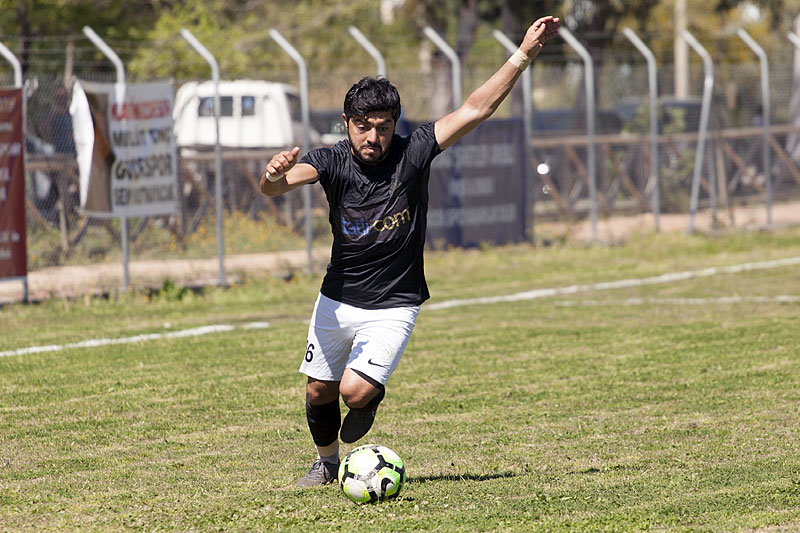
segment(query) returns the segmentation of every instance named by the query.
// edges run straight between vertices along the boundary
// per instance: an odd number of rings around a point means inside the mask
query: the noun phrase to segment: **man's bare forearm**
[[[560,23],[558,18],[547,16],[539,19],[530,26],[518,50],[492,76],[470,95],[464,103],[456,110],[435,123],[435,131],[436,139],[442,149],[449,147],[483,121],[491,116],[508,95],[521,74],[538,54],[545,42],[557,34]]]
[[[509,94],[522,72],[506,61],[490,78],[469,95],[464,105],[473,109],[477,119],[484,120],[490,117]]]

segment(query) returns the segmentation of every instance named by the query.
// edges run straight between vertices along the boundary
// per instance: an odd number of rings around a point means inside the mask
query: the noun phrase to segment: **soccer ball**
[[[345,495],[354,502],[359,504],[370,503],[392,499],[397,497],[406,479],[404,463],[398,455],[387,447],[376,445],[362,445],[352,450],[341,462],[338,473],[338,480]]]

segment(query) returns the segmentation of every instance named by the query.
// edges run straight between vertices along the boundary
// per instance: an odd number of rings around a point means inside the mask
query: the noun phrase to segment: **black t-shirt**
[[[423,270],[423,251],[425,239],[430,165],[434,157],[442,151],[435,140],[433,123],[425,123],[407,137],[393,136],[389,153],[382,163],[373,166],[360,163],[351,153],[349,141],[344,140],[331,147],[316,149],[303,156],[300,161],[316,168],[330,207],[329,218],[333,235],[331,258],[321,289],[322,294],[334,300],[365,309],[374,309],[418,305],[430,298]]]

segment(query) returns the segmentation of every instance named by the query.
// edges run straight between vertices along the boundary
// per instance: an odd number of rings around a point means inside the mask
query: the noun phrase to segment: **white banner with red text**
[[[173,133],[173,88],[171,83],[128,84],[76,82],[70,112],[72,116],[80,178],[80,205],[87,215],[104,218],[172,215],[177,213],[178,197],[176,148]]]

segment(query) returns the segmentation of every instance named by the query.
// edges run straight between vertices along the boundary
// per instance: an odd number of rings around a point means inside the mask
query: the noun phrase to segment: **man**
[[[350,138],[331,147],[313,150],[298,161],[299,147],[275,155],[267,165],[260,183],[263,194],[274,196],[319,180],[328,198],[333,239],[331,258],[312,316],[305,355],[299,371],[307,375],[306,415],[318,456],[310,471],[296,483],[302,487],[322,485],[335,481],[339,463],[339,442],[352,443],[364,436],[372,425],[378,406],[385,395],[385,384],[396,367],[410,337],[421,304],[429,297],[423,270],[423,250],[425,238],[429,172],[432,159],[493,114],[546,41],[557,33],[560,19],[548,16],[533,22],[515,54],[458,109],[432,124],[424,124],[407,137],[393,135],[401,109],[398,91],[385,79],[364,78],[352,87],[345,97],[343,118]],[[339,395],[350,410],[341,423]]]

